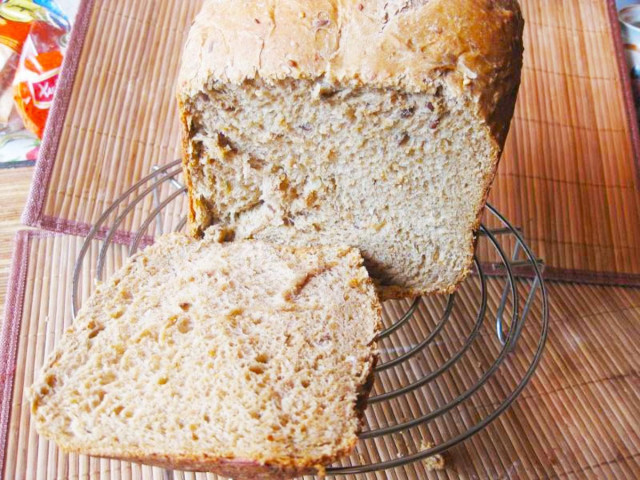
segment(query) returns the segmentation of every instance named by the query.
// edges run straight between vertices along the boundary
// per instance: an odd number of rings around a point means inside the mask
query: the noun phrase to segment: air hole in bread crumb
[[[99,390],[96,394],[96,396],[91,403],[91,408],[95,408],[101,404],[104,399],[105,395],[105,391]]]
[[[120,405],[116,407],[115,407],[113,411],[113,412],[115,415],[119,415],[124,409],[124,407]]]
[[[46,376],[45,381],[47,385],[51,388],[52,388],[56,385],[57,379],[56,375],[50,374]]]
[[[158,379],[158,384],[160,385],[164,385],[168,382],[168,378],[166,377],[162,377]]]
[[[191,303],[185,302],[183,302],[179,304],[179,305],[182,310],[186,312],[191,308]]]
[[[142,330],[136,339],[135,338],[135,343],[138,344],[142,342],[145,338],[149,338],[153,341],[157,341],[158,340],[158,336],[157,332],[151,330],[147,328],[147,329]]]
[[[415,112],[415,107],[413,106],[409,106],[411,107],[405,108],[400,110],[400,117],[403,118],[409,118],[413,116]]]
[[[266,164],[264,160],[258,158],[252,157],[250,157],[248,161],[249,166],[253,169],[258,170],[262,170],[265,165]]]
[[[177,315],[172,315],[168,320],[166,324],[166,326],[167,328],[172,326],[176,324],[178,318]]]
[[[184,334],[187,333],[192,329],[191,322],[188,318],[184,318],[179,321],[179,322],[177,327],[179,332]]]
[[[259,363],[267,363],[269,359],[268,355],[261,353],[256,356],[256,361]]]
[[[210,416],[208,414],[204,414],[203,418],[206,423],[210,422]]]
[[[103,329],[104,331],[104,327],[98,327],[89,333],[88,338],[91,339],[95,338]]]
[[[308,379],[304,379],[301,381],[301,385],[305,388],[308,388],[310,385],[310,381]]]
[[[264,367],[263,367],[260,365],[251,365],[249,368],[250,371],[257,374],[263,374],[264,372]]]
[[[116,377],[116,375],[112,372],[106,372],[100,379],[100,385],[106,385],[115,381]]]

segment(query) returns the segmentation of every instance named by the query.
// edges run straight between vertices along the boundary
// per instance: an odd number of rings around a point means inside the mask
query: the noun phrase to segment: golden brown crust
[[[311,467],[298,467],[294,465],[262,465],[253,461],[198,458],[189,456],[179,457],[164,455],[133,457],[125,459],[175,470],[210,472],[237,480],[279,480],[287,478],[293,478],[308,474],[312,475],[316,473],[316,469]]]
[[[179,95],[178,96],[178,107],[180,114],[180,121],[182,128],[182,162],[183,178],[184,178],[187,190],[189,192],[188,199],[187,225],[190,230],[190,234],[194,236],[201,236],[201,232],[192,231],[195,224],[195,213],[193,193],[193,182],[188,170],[188,166],[191,156],[190,125],[190,121],[187,117],[187,111]]]
[[[110,458],[156,466],[173,470],[179,470],[201,472],[209,472],[236,480],[280,480],[288,478],[293,478],[304,475],[315,475],[318,470],[312,466],[298,466],[292,463],[280,465],[274,465],[270,464],[262,465],[254,461],[235,459],[222,459],[196,455],[153,454],[132,452],[126,456],[111,457],[103,452],[97,451],[79,451],[63,449],[66,453],[81,453],[97,457]],[[328,459],[329,464],[334,459]]]
[[[322,79],[326,82],[419,92],[434,89],[434,79],[441,78],[454,94],[472,99],[491,131],[501,149],[506,137],[520,78],[523,20],[517,0],[375,0],[364,2],[360,0],[320,0],[312,2],[293,2],[285,0],[270,0],[263,2],[244,2],[240,8],[233,0],[207,0],[191,29],[184,53],[178,85],[178,97],[183,101],[196,95],[204,85],[214,83],[240,84],[245,81],[258,78],[267,82],[290,78]]]

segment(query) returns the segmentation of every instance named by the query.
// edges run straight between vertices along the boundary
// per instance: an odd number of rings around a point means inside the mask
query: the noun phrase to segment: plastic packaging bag
[[[0,123],[4,128],[8,125],[13,107],[13,99],[12,86],[19,63],[23,46],[31,27],[32,18],[26,15],[20,10],[16,10],[8,3],[0,3]]]
[[[58,77],[63,60],[64,50],[61,41],[66,32],[44,21],[34,20],[29,35],[24,44],[14,82],[14,100],[26,128],[42,138],[48,115],[54,96]]]
[[[48,113],[52,103],[58,76],[66,47],[66,37],[70,27],[67,18],[55,2],[51,0],[6,0],[0,4],[0,86],[0,129],[13,132],[11,114],[14,103],[19,117],[26,128],[41,138],[44,130]]]

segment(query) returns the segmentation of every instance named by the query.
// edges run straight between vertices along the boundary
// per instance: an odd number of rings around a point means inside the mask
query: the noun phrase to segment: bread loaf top
[[[501,149],[507,133],[520,77],[523,21],[517,0],[319,0],[311,2],[296,2],[284,0],[269,0],[261,2],[240,2],[229,0],[207,0],[191,29],[184,53],[179,80],[179,102],[195,97],[207,83],[236,84],[257,78],[268,82],[288,78],[323,79],[329,88],[334,84],[396,89],[412,92],[428,92],[445,83],[454,94],[471,98],[481,116],[485,118],[493,136]]]

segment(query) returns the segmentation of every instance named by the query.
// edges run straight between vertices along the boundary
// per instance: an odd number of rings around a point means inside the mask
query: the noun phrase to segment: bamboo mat
[[[505,153],[490,200],[516,224],[522,227],[534,250],[547,261],[549,278],[640,285],[640,194],[634,162],[634,141],[638,139],[629,97],[630,92],[616,35],[618,28],[612,0],[521,0],[526,21],[525,36],[526,49],[521,91]],[[174,84],[184,37],[202,0],[147,0],[143,2],[108,0],[93,8],[95,0],[84,0],[61,82],[60,95],[56,102],[25,217],[27,224],[66,233],[85,234],[112,200],[152,169],[153,164],[162,164],[179,157],[179,129],[174,94]],[[138,206],[139,215],[123,228],[135,229],[151,204],[144,202]]]
[[[637,127],[625,62],[621,55],[618,24],[613,0],[520,0],[527,25],[525,29],[525,58],[521,89],[506,149],[490,199],[514,223],[523,227],[530,245],[549,264],[546,278],[640,284],[640,192],[637,150],[638,144]]]
[[[428,473],[421,462],[380,473],[337,478],[366,479],[579,478],[638,478],[640,474],[640,386],[638,374],[640,366],[640,345],[627,339],[640,337],[640,289],[552,284],[550,288],[551,316],[554,321],[545,355],[535,377],[515,404],[485,430],[446,452],[447,469]],[[25,393],[35,373],[71,321],[69,288],[73,264],[82,243],[82,238],[33,231],[19,233],[3,333],[4,370],[1,385],[0,425],[5,426],[3,479],[76,479],[165,479],[163,470],[117,461],[62,454],[53,444],[37,436],[32,425]],[[354,461],[379,461],[418,450],[424,438],[437,444],[487,415],[514,385],[535,348],[537,333],[534,322],[525,326],[516,351],[471,401],[425,425],[406,433],[360,442]],[[428,412],[470,386],[495,358],[498,346],[489,323],[484,324],[476,341],[459,365],[421,389],[393,401],[369,406],[367,422],[373,428]],[[458,350],[471,327],[478,286],[477,277],[467,281],[458,295],[452,317],[431,347],[416,356],[405,368],[394,368],[378,375],[374,392],[411,381],[434,369]],[[392,344],[383,341],[383,358],[396,355],[434,328],[445,299],[436,297],[426,300],[419,308],[417,320],[402,329]],[[80,283],[81,298],[90,293],[99,241],[91,246]],[[488,282],[489,311],[494,313],[502,288],[502,279],[492,278]],[[106,267],[109,272],[118,267],[127,254],[124,246],[110,247]],[[171,472],[174,479],[217,479],[212,475]],[[385,314],[394,316],[407,304],[385,303]],[[539,319],[539,304],[531,313]]]

